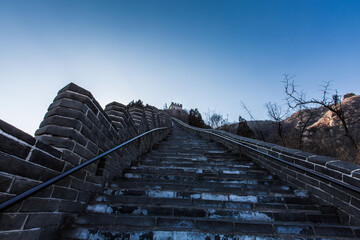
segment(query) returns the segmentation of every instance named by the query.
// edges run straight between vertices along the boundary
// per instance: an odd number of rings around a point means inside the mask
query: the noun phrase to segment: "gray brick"
[[[299,180],[309,184],[316,187],[320,187],[320,182],[314,178],[307,175],[299,174],[298,173],[298,178]]]
[[[308,191],[317,196],[329,202],[332,202],[332,196],[329,194],[319,189],[309,185],[307,185],[306,188]]]
[[[320,186],[321,189],[326,192],[332,195],[333,196],[338,198],[346,202],[350,202],[350,197],[349,195],[333,186],[331,186],[327,184],[321,183]]]
[[[28,155],[31,149],[31,147],[25,145],[20,143],[21,142],[16,141],[1,134],[0,135],[0,151],[19,157],[23,159],[25,159]]]
[[[22,178],[16,178],[14,182],[11,187],[10,191],[9,192],[13,194],[19,194],[28,190],[40,184],[41,182],[33,180]]]
[[[54,148],[53,147],[43,143],[41,141],[37,141],[35,145],[35,147],[40,149],[46,152],[47,153],[48,153],[57,158],[61,158],[62,154],[62,152]]]
[[[321,173],[330,177],[340,180],[342,180],[342,178],[343,174],[341,172],[331,169],[321,166],[316,165],[315,167],[315,171],[319,173]]]
[[[346,175],[343,176],[343,181],[359,188],[360,188],[360,179],[357,179],[353,177],[350,177]]]
[[[35,138],[32,136],[22,131],[11,125],[0,119],[0,129],[6,133],[27,143],[31,145],[35,144]]]
[[[356,164],[350,162],[340,161],[340,160],[336,162],[327,163],[326,165],[328,168],[337,170],[347,174],[351,174],[351,172],[355,170],[360,169],[360,166]]]
[[[84,158],[87,160],[89,160],[95,157],[96,155],[94,154],[84,147],[82,145],[76,144],[74,150],[75,153]]]
[[[39,229],[30,229],[26,230],[12,231],[0,232],[0,239],[5,240],[12,240],[16,239],[36,240],[41,239],[40,236],[41,230]]]
[[[77,197],[78,191],[72,190],[73,189],[68,189],[56,186],[55,186],[53,191],[52,198],[56,198],[68,200],[75,200]]]
[[[86,145],[87,141],[84,136],[83,136],[80,134],[74,129],[64,127],[60,126],[52,125],[48,125],[44,127],[39,129],[36,131],[36,135],[49,134],[50,134],[56,137],[63,137],[72,139],[78,143],[84,146]]]
[[[41,123],[40,126],[40,128],[44,127],[48,125],[54,125],[58,126],[69,127],[73,128],[77,130],[80,130],[81,126],[83,125],[79,120],[71,118],[56,115],[44,119]]]
[[[61,116],[76,119],[80,119],[80,116],[84,114],[85,113],[74,109],[68,108],[64,108],[60,107],[58,108],[54,108],[48,111],[45,115],[44,119],[46,119],[52,116],[58,115]]]
[[[61,201],[59,208],[59,211],[64,212],[71,212],[75,213],[82,212],[85,210],[86,205],[78,202],[66,201]]]
[[[74,92],[79,93],[88,97],[91,99],[93,99],[93,97],[91,93],[91,92],[88,91],[84,89],[73,83],[70,83],[60,90],[59,90],[58,94],[59,94],[63,93],[67,91],[71,91]]]
[[[2,213],[0,216],[0,230],[11,230],[20,229],[22,226],[26,218],[26,214],[12,213]]]
[[[57,171],[57,172],[61,172],[64,168],[65,162],[64,162],[61,160],[55,158],[50,155],[46,154],[45,153],[38,150],[34,149],[31,154],[29,161],[32,162],[33,162],[51,169]]]
[[[38,136],[37,138],[41,141],[47,144],[55,147],[68,149],[71,150],[74,148],[75,143],[72,139],[60,137],[46,136],[46,135],[44,136]]]
[[[51,178],[56,176],[56,172],[46,168],[45,167],[37,166],[30,162],[24,161],[16,157],[11,156],[7,154],[3,153],[0,152],[0,170],[11,174],[26,177],[32,179],[39,180],[44,181],[42,180],[47,180]]]
[[[55,213],[37,213],[35,214],[29,214],[29,216],[24,227],[25,229],[29,229],[38,227],[51,226],[57,226],[61,223],[62,215],[63,214]]]
[[[60,204],[60,200],[54,199],[34,198],[29,198],[24,201],[20,210],[22,212],[52,212],[58,210]]]
[[[13,177],[6,175],[5,174],[0,172],[0,192],[7,192],[7,191],[11,184],[13,180]]]

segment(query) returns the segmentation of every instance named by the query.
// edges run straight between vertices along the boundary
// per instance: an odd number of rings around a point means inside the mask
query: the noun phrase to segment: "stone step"
[[[229,187],[233,186],[235,187],[239,185],[255,185],[253,184],[260,185],[279,185],[284,186],[279,179],[244,179],[246,180],[223,179],[201,178],[203,177],[196,178],[196,180],[198,181],[191,181],[187,180],[183,181],[179,180],[174,180],[151,178],[153,179],[147,178],[129,178],[131,177],[126,178],[122,177],[124,178],[119,178],[115,179],[112,183],[124,182],[130,180],[130,181],[135,183],[136,182],[140,184],[143,183],[154,183],[160,184],[160,185],[164,183],[167,184],[179,184],[192,185],[201,186],[204,184],[210,184],[213,186],[219,186],[217,187],[225,186],[229,186]],[[185,178],[188,179],[195,179],[195,178]]]
[[[242,172],[251,171],[264,172],[264,170],[258,167],[245,165],[241,165],[239,164],[231,166],[225,165],[220,166],[218,165],[193,164],[178,164],[180,163],[174,164],[154,164],[156,163],[151,164],[137,163],[138,164],[134,164],[129,168],[132,169],[166,169],[164,170],[171,169],[182,170],[186,172],[201,172],[205,170],[217,172],[221,172],[225,171],[229,172],[234,171],[238,171]]]
[[[192,199],[161,198],[147,198],[135,196],[110,196],[98,195],[98,199],[107,200],[102,202],[98,201],[95,201],[97,197],[94,197],[91,202],[91,204],[107,204],[112,206],[115,205],[142,206],[158,206],[175,207],[206,208],[232,210],[234,209],[239,210],[270,211],[275,212],[304,212],[313,213],[332,214],[336,214],[337,210],[333,206],[323,205],[318,206],[316,205],[309,205],[286,203],[252,203],[221,201],[212,200]]]
[[[193,182],[183,183],[163,181],[161,182],[150,182],[146,181],[117,181],[112,183],[107,189],[115,190],[128,188],[131,189],[143,189],[148,190],[152,189],[161,190],[178,190],[178,189],[190,191],[207,192],[225,192],[232,193],[253,194],[256,192],[262,193],[265,192],[270,195],[272,194],[281,193],[293,194],[294,190],[288,186],[282,185],[270,184],[272,185],[249,184],[247,183],[243,184],[235,183],[220,183],[198,182]]]
[[[88,214],[78,218],[74,226],[84,228],[96,226],[96,230],[105,230],[116,231],[117,233],[124,232],[129,232],[132,228],[152,231],[178,231],[199,232],[223,234],[248,234],[252,236],[282,237],[286,239],[316,236],[318,238],[322,238],[331,237],[331,239],[357,238],[359,233],[359,229],[355,227],[345,226],[340,226],[336,224],[297,223],[293,222],[262,222],[244,221],[238,222],[214,219],[210,220],[201,218],[162,217],[136,216],[131,216],[104,214],[100,215],[96,214]]]
[[[328,223],[339,223],[339,217],[335,214],[323,214],[319,211],[297,211],[296,209],[288,210],[278,209],[274,211],[273,209],[263,210],[262,211],[256,210],[227,209],[211,208],[183,206],[159,206],[147,205],[125,204],[118,204],[94,203],[87,206],[86,213],[91,214],[97,213],[104,214],[121,215],[158,216],[195,218],[210,219],[231,219],[237,222],[241,222],[245,221],[252,222],[277,222],[281,221],[294,222]]]
[[[214,233],[181,231],[161,230],[153,231],[150,229],[146,231],[142,229],[133,228],[129,229],[129,227],[117,228],[118,231],[109,229],[96,229],[83,227],[79,228],[69,228],[64,232],[63,237],[66,239],[79,239],[83,240],[88,239],[92,240],[99,239],[109,240],[118,239],[170,239],[174,240],[195,239],[218,240],[227,240],[231,239],[248,240],[288,240],[299,239],[299,235],[295,234],[291,234],[291,232],[296,232],[296,230],[302,230],[297,226],[284,226],[275,226],[276,233],[270,234],[265,232],[269,232],[266,228],[262,231],[266,233],[261,234],[260,230],[257,234],[253,229],[262,229],[263,225],[246,225],[244,224],[236,226],[241,229],[239,229],[237,234],[222,234]],[[353,240],[353,237],[337,237],[331,236],[331,239]],[[341,230],[340,229],[334,233],[340,234]],[[320,232],[323,232],[322,229],[316,229]],[[305,235],[305,238],[312,239]],[[326,236],[323,238],[330,239]],[[287,229],[287,233],[283,233],[286,231]]]
[[[198,175],[189,173],[184,173],[177,175],[169,175],[163,172],[155,174],[153,173],[139,173],[136,171],[129,171],[124,174],[124,178],[129,179],[145,179],[166,180],[186,182],[192,182],[196,181],[203,182],[221,182],[228,181],[232,182],[253,181],[253,180],[260,181],[266,181],[275,180],[279,179],[275,176],[269,175],[262,175],[258,174],[257,176],[247,175],[231,175],[223,176],[220,178],[216,175],[203,173]]]
[[[144,160],[142,161],[138,161],[132,162],[131,166],[157,167],[180,168],[192,168],[205,169],[228,170],[237,169],[241,170],[254,169],[260,169],[260,167],[259,167],[254,164],[239,162],[235,164],[221,163],[212,163],[212,164],[200,162],[195,162],[191,160],[189,161],[179,161],[175,162],[148,160]]]
[[[169,190],[155,189],[129,188],[120,189],[115,190],[111,189],[106,190],[103,195],[98,195],[96,201],[103,201],[102,197],[107,195],[120,196],[135,196],[149,198],[168,198],[191,199],[213,200],[220,201],[242,202],[259,203],[288,203],[299,204],[299,203],[304,205],[309,204],[313,204],[312,200],[307,197],[299,197],[293,194],[283,194],[269,195],[266,191],[262,192],[253,190],[252,193],[254,194],[243,193],[225,192],[221,190],[218,192],[203,192],[187,190]]]
[[[266,211],[270,210],[277,211],[291,211],[295,210],[299,212],[304,211],[319,211],[323,214],[336,214],[337,210],[333,206],[323,205],[314,205],[310,199],[302,199],[291,197],[259,197],[257,202],[235,202],[216,200],[209,200],[189,198],[149,198],[138,196],[119,196],[98,194],[92,198],[92,203],[126,204],[130,204],[164,206],[187,206],[209,208],[229,209],[248,210],[257,210]]]
[[[152,169],[146,168],[136,168],[134,169],[128,169],[124,171],[125,175],[129,173],[138,174],[146,174],[159,175],[172,176],[193,177],[204,176],[204,177],[208,176],[212,176],[218,178],[236,178],[251,177],[255,179],[259,177],[268,177],[272,175],[265,170],[252,170],[250,169],[246,171],[238,170],[226,170],[220,171],[204,170],[200,169],[196,172],[190,171],[185,171],[185,169],[164,169],[158,168],[160,169],[150,168]]]

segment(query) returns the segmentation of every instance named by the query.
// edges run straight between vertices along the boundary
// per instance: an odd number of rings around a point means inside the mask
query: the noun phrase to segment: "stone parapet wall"
[[[277,175],[284,181],[296,188],[305,189],[314,196],[317,200],[332,204],[337,207],[340,215],[345,223],[360,226],[360,192],[348,188],[336,183],[338,181],[351,187],[360,188],[360,165],[328,157],[300,151],[300,150],[286,148],[278,145],[254,139],[243,137],[223,131],[217,130],[206,130],[193,127],[186,124],[178,120],[176,120],[183,128],[195,134],[198,134],[205,138],[214,140],[223,144],[233,151],[249,157],[256,161],[261,166],[266,168],[272,173]],[[257,150],[285,161],[283,162],[278,161],[270,157],[249,149],[240,145],[208,133],[210,132],[215,133],[228,137]],[[305,170],[303,170],[290,165],[294,164]],[[310,173],[305,169],[311,170],[314,174]],[[318,175],[324,176],[324,178],[319,176]]]
[[[0,120],[0,202],[3,202],[88,160],[138,135],[148,129],[139,129],[126,106],[115,102],[108,104],[104,110],[89,91],[71,83],[59,91],[38,129],[33,137],[5,122]],[[56,239],[56,232],[67,222],[72,221],[73,217],[84,210],[85,205],[92,195],[103,191],[103,187],[114,177],[121,176],[124,168],[154,144],[164,138],[170,132],[166,131],[160,131],[144,137],[126,146],[91,164],[51,186],[40,191],[31,197],[10,207],[0,214],[0,239]],[[170,120],[164,119],[162,126],[170,126]],[[148,123],[144,112],[141,122]],[[153,112],[161,111],[153,108]]]

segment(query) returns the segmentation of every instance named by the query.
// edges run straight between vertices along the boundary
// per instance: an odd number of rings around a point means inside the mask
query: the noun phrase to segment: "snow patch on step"
[[[137,209],[136,209],[131,213],[135,215],[140,215],[147,216],[148,215],[148,211],[146,209],[139,208]]]
[[[207,212],[208,212],[208,216],[213,219],[219,219],[226,218],[230,217],[232,219],[248,221],[270,221],[274,220],[267,215],[268,214],[263,213],[250,211],[230,212],[220,212],[214,209],[208,209]]]
[[[208,159],[207,158],[203,156],[198,156],[200,157],[192,158],[192,161],[207,161]]]
[[[75,231],[73,233],[73,238],[77,239],[86,240],[84,239],[89,239],[89,237],[90,233],[88,229],[80,228],[79,229],[75,229]]]
[[[125,173],[124,177],[127,178],[141,178],[141,175],[137,174],[129,173]]]
[[[300,197],[309,197],[309,195],[308,191],[304,190],[294,190],[294,192],[295,196]]]
[[[227,195],[219,194],[203,193],[202,192],[201,197],[204,200],[211,200],[224,201],[228,201],[228,197]]]
[[[256,203],[258,202],[258,198],[255,196],[243,196],[233,195],[229,195],[229,199],[230,201],[239,202],[247,202]]]
[[[239,180],[241,181],[233,180],[224,180],[219,183],[228,183],[243,184],[257,184],[260,182],[257,180]]]
[[[269,216],[264,213],[248,211],[244,211],[236,214],[236,213],[232,216],[236,219],[250,221],[272,221],[273,219],[269,217]]]
[[[96,199],[96,201],[103,202],[107,199],[103,196],[97,196]]]
[[[223,172],[222,170],[223,174],[246,174],[246,172],[245,171],[235,170],[223,170]]]
[[[232,167],[236,167],[247,168],[251,168],[251,166],[245,165],[235,165]]]
[[[172,232],[162,231],[154,231],[153,234],[153,239],[156,240],[160,240],[173,239],[173,234]]]
[[[226,151],[208,151],[205,153],[216,154],[224,154],[228,152]]]
[[[88,205],[87,207],[87,211],[99,213],[112,213],[113,211],[113,209],[109,206],[102,204],[98,204],[94,205]]]
[[[201,194],[192,194],[188,197],[190,197],[190,199],[200,199],[201,198]]]
[[[147,192],[146,190],[146,195],[153,198],[175,198],[176,194],[174,191],[166,191],[152,190],[148,190]]]
[[[305,233],[309,230],[308,229],[300,226],[279,226],[277,227],[277,231],[278,233],[291,234],[298,234]]]

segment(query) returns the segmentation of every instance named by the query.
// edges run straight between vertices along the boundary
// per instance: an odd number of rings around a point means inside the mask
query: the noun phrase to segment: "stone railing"
[[[338,208],[339,214],[344,222],[353,225],[360,225],[360,165],[355,164],[328,157],[300,151],[300,150],[286,148],[278,145],[240,136],[223,131],[215,130],[207,130],[193,127],[178,120],[174,119],[178,124],[188,131],[223,144],[233,151],[249,157],[254,160],[260,165],[279,177],[284,181],[296,188],[304,189],[311,193],[317,200],[332,204]]]
[[[152,128],[172,125],[170,119],[157,108],[136,106],[131,109],[119,103],[113,102],[107,105],[104,111],[90,92],[71,83],[59,91],[44,118],[34,137],[27,134],[5,122],[0,120],[0,203],[5,201],[88,160]],[[159,131],[150,136],[146,136],[128,145],[89,165],[70,176],[40,191],[33,196],[6,209],[0,215],[0,239],[57,239],[56,234],[64,224],[72,221],[74,216],[82,211],[91,194],[101,192],[108,181],[117,176],[122,176],[123,169],[154,144],[167,136],[169,132]]]

